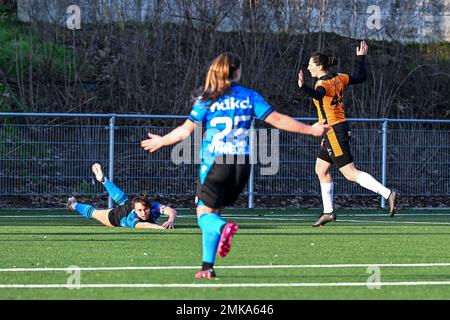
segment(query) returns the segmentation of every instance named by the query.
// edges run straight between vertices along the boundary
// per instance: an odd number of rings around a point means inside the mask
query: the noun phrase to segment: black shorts
[[[322,140],[322,143],[318,154],[318,158],[327,162],[331,164],[335,164],[339,168],[341,168],[348,164],[353,162],[353,158],[351,153],[349,141],[351,136],[351,132],[349,124],[345,121],[332,126],[326,135]]]
[[[232,206],[238,198],[240,194],[244,189],[249,179],[251,169],[248,156],[239,156],[246,161],[244,163],[236,161],[237,157],[235,155],[233,163],[220,164],[215,162],[207,174],[203,184],[202,184],[199,176],[197,186],[197,201],[201,200],[207,207],[218,209],[228,206]]]
[[[129,213],[133,210],[131,200],[127,200],[123,205],[115,207],[108,213],[108,217],[109,221],[113,226],[118,227],[120,226],[120,222],[123,217],[127,217]]]

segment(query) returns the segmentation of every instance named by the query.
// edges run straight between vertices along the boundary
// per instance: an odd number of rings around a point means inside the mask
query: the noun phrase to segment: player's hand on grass
[[[356,48],[356,53],[358,56],[363,55],[367,55],[368,50],[368,46],[366,42],[365,41],[361,41],[360,46]]]
[[[156,151],[164,146],[163,139],[163,137],[149,133],[148,134],[149,139],[143,140],[141,142],[141,147],[145,150],[151,152],[152,152]]]
[[[311,135],[319,137],[327,133],[329,129],[329,125],[325,123],[325,119],[322,119],[315,123],[311,126]]]
[[[174,222],[169,220],[165,222],[161,225],[166,229],[174,229]]]
[[[301,89],[302,88],[305,82],[304,79],[304,75],[302,70],[300,70],[298,76],[298,85]]]

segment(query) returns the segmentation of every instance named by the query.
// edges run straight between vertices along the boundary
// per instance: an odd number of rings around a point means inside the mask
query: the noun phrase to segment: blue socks
[[[77,211],[87,219],[89,220],[92,219],[92,215],[95,209],[93,206],[84,204],[80,204],[76,203],[74,207],[75,210]]]
[[[214,264],[218,246],[221,234],[221,229],[227,222],[219,216],[220,215],[213,213],[201,215],[198,219],[198,224],[202,232],[202,261],[208,263]]]
[[[128,200],[128,198],[124,191],[123,191],[112,182],[107,179],[106,179],[104,183],[103,184],[107,191],[111,197],[117,204],[122,205]]]

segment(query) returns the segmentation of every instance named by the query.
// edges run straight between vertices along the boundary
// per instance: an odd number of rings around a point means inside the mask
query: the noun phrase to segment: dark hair
[[[151,200],[147,194],[142,194],[138,196],[134,198],[133,197],[132,204],[133,209],[136,203],[140,203],[146,207],[150,207],[151,205]]]
[[[236,71],[240,68],[241,64],[241,60],[236,54],[229,52],[224,52],[214,59],[210,66],[206,77],[205,82],[202,93],[200,99],[203,101],[207,101],[211,100],[214,101],[227,92],[231,86],[231,81],[234,77]]]
[[[313,52],[311,56],[311,57],[316,65],[321,66],[322,66],[325,71],[331,69],[329,68],[338,64],[338,60],[333,56],[316,52]]]

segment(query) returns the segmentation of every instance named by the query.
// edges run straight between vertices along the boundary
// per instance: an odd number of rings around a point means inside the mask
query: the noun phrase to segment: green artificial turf
[[[337,221],[317,230],[311,227],[317,212],[310,210],[230,210],[225,215],[226,220],[235,220],[240,227],[233,241],[232,249],[227,257],[216,259],[216,271],[218,278],[214,280],[193,279],[201,263],[201,232],[191,211],[180,211],[175,230],[136,230],[121,228],[107,228],[94,221],[88,221],[74,213],[59,211],[0,211],[0,243],[1,251],[0,268],[0,299],[190,299],[215,300],[232,299],[268,300],[276,299],[450,299],[450,266],[435,265],[409,266],[404,264],[431,263],[450,263],[450,211],[404,211],[392,220],[385,212],[371,210],[342,210]],[[72,289],[66,285],[76,286],[75,273],[65,270],[71,266],[86,267],[120,267],[115,270],[79,270],[81,289]],[[108,285],[159,285],[155,287],[111,288],[85,288],[91,284]],[[1,285],[59,284],[62,288],[12,288]],[[162,267],[152,270],[127,270],[123,267],[152,267]],[[56,271],[32,271],[33,268],[64,268]],[[377,289],[377,283],[373,283],[374,275],[380,274],[381,288]],[[4,269],[25,268],[26,270],[11,272]],[[400,281],[405,285],[382,285]],[[402,264],[399,266],[377,266],[381,264]],[[193,284],[208,285],[194,288]],[[328,266],[341,263],[347,266]]]

